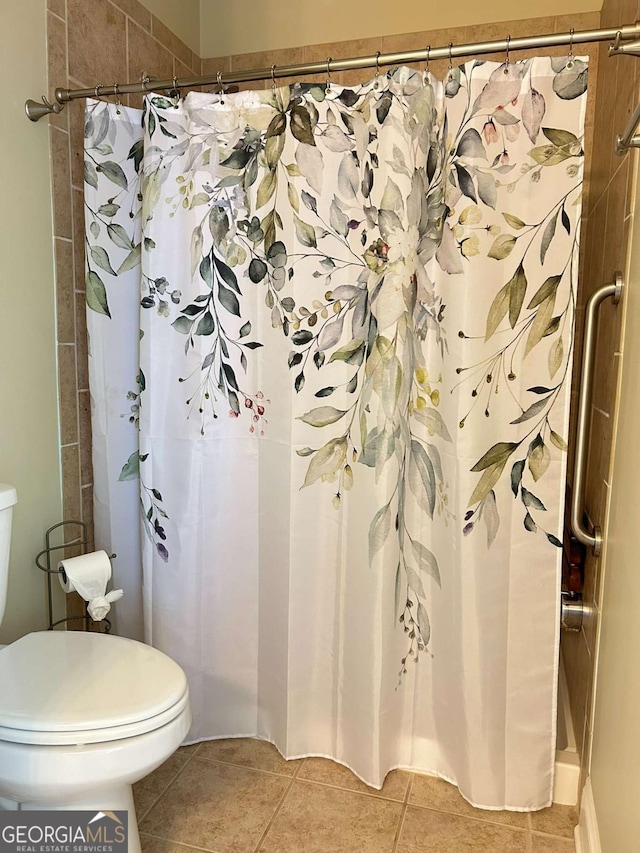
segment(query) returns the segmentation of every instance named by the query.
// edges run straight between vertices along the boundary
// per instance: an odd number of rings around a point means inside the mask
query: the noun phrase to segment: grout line
[[[71,443],[77,447],[78,465],[78,480],[75,486],[76,497],[80,499],[80,504],[82,508],[82,481],[80,457],[80,399],[78,393],[78,368],[77,364],[78,350],[78,329],[76,305],[77,301],[74,297],[72,306],[74,343],[69,345],[75,347],[74,368],[77,442]],[[69,177],[71,236],[68,240],[72,249],[72,267],[73,289],[75,294],[75,282],[76,278],[74,245],[75,225],[74,196],[71,188],[72,182],[72,169],[73,155],[71,125],[70,117],[67,117],[67,146]],[[69,67],[69,17],[68,0],[65,0],[65,18],[64,22],[65,32],[65,78],[64,85],[68,87],[70,74]],[[56,272],[55,277],[55,292],[58,293],[58,277]],[[62,469],[61,474],[64,483],[66,472]],[[58,380],[59,388],[62,380],[59,376]],[[61,448],[70,446],[61,443]],[[56,315],[56,326],[59,319]],[[60,407],[60,400],[57,405]]]
[[[193,846],[181,841],[176,841],[173,839],[166,839],[156,835],[146,832],[140,832],[140,836],[162,841],[166,843],[174,844],[185,848],[191,850],[195,850],[202,851],[202,853],[212,853],[212,851],[206,848],[198,847]]]
[[[433,811],[442,814],[446,814],[463,819],[468,819],[478,823],[504,827],[527,833],[528,827],[498,821],[483,817],[478,817],[472,814],[463,814],[459,812],[450,811],[431,805],[423,805],[415,802],[406,804],[424,810]],[[494,812],[491,810],[477,810],[489,815]]]
[[[390,802],[402,804],[405,802],[404,798],[401,800],[392,798],[385,796],[381,796],[380,793],[372,794],[367,791],[360,791],[352,788],[348,788],[337,785],[303,777],[297,777],[299,781],[322,787],[368,797],[375,800],[381,800],[385,802]]]
[[[298,768],[295,775],[291,777],[290,781],[281,797],[258,842],[254,849],[254,853],[258,853],[262,845],[281,810],[287,797],[293,786],[297,780],[297,774],[301,770]]]
[[[594,404],[592,409],[608,419],[610,417],[609,413],[606,412],[598,407]]]
[[[65,0],[65,59],[66,81],[67,88],[69,85],[69,80],[70,76],[69,71],[69,17],[68,0]],[[70,118],[68,123],[69,131],[70,129]]]
[[[398,848],[404,825],[406,814],[409,806],[405,803],[402,808],[399,820],[396,828],[396,832],[392,848],[392,853],[397,853]]]
[[[170,780],[157,797],[152,802],[145,812],[139,815],[136,814],[138,825],[142,822],[163,796],[184,771],[188,764],[190,763],[192,756],[187,756],[187,759],[182,766]],[[176,750],[171,757],[179,754]]]
[[[129,18],[125,16],[125,65],[126,69],[125,73],[128,81],[130,78],[130,69],[129,46]],[[126,102],[127,106],[130,106],[130,95],[127,95]]]
[[[165,51],[169,54],[172,59],[176,58],[176,56],[170,48],[168,47],[149,31],[147,31],[133,19],[127,17],[128,24],[132,24],[140,28],[145,32]],[[144,69],[149,73],[153,73],[153,69]],[[127,46],[127,55],[128,53],[128,44]],[[128,26],[127,31],[128,33]],[[129,78],[129,71],[128,76]]]
[[[136,20],[125,11],[118,3],[113,0],[109,0],[112,6],[126,18],[131,20],[139,26],[146,32],[151,35],[152,17],[149,9],[149,28],[147,28]]]
[[[278,772],[250,766],[217,759],[213,759],[199,754],[200,750],[191,757],[198,757],[199,759],[208,763],[220,764],[225,766],[229,766],[260,773],[264,773],[268,775],[291,779],[297,777],[297,772],[293,774],[278,773]]]
[[[65,135],[70,136],[70,133],[68,129],[61,128],[56,125],[49,125],[49,130],[54,131],[61,133]],[[70,189],[70,184],[69,187]],[[59,235],[54,235],[57,236]],[[72,238],[67,238],[70,239]]]
[[[537,829],[532,829],[532,834],[538,835],[543,837],[548,838],[559,840],[559,839],[566,840],[572,840],[573,836],[559,835]]]
[[[416,774],[410,773],[409,779],[405,793],[404,801],[403,801],[405,805],[409,803],[413,787],[414,779],[416,778]]]

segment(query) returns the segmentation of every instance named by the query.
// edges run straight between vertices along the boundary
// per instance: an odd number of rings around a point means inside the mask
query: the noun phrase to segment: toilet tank
[[[0,623],[1,625],[5,609],[7,588],[13,506],[17,503],[17,493],[15,487],[0,482]]]

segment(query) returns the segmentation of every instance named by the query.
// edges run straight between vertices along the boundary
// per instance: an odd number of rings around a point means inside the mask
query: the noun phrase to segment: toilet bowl
[[[85,632],[48,631],[29,634],[0,650],[0,807],[5,809],[128,810],[129,853],[139,853],[140,846],[131,785],[163,763],[183,741],[191,724],[188,686],[183,670],[166,655],[142,643],[114,636]]]
[[[47,631],[30,633],[8,646],[0,646],[0,810],[67,810],[128,811],[128,853],[141,853],[132,789],[132,785],[164,762],[184,740],[192,723],[186,675],[178,664],[158,650],[126,638],[90,632]],[[5,612],[13,506],[18,502],[15,488],[0,482],[0,624]]]

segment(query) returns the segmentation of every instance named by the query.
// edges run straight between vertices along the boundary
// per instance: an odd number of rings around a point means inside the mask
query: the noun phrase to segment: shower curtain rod
[[[140,82],[106,85],[99,84],[92,88],[72,90],[61,88],[55,90],[56,104],[51,104],[44,95],[41,103],[31,100],[26,101],[25,110],[28,118],[34,121],[51,112],[60,112],[66,102],[80,99],[196,87],[215,84],[223,87],[229,84],[316,74],[329,74],[335,72],[443,59],[451,59],[473,55],[541,48],[569,45],[571,50],[578,44],[615,40],[615,47],[610,49],[610,53],[632,52],[622,42],[640,39],[640,21],[617,28],[587,30],[514,38],[508,37],[502,40],[433,47],[428,46],[419,50],[334,60],[330,56],[324,61],[319,62],[254,69],[223,74],[219,71],[214,75],[156,81],[144,76]]]

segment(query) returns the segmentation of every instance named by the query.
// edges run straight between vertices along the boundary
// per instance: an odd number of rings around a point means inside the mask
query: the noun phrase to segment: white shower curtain
[[[587,69],[585,60],[543,58],[510,64],[472,62],[450,71],[443,84],[403,66],[358,88],[307,84],[223,96],[191,92],[183,101],[150,94],[141,112],[89,101],[86,127],[87,293],[91,354],[97,542],[117,550],[117,581],[127,592],[117,607],[119,632],[144,638],[176,659],[188,673],[195,718],[190,740],[253,735],[273,741],[286,757],[321,754],[341,761],[375,787],[394,766],[433,772],[456,783],[472,803],[489,808],[535,809],[550,804],[553,778],[560,565],[570,376],[583,158],[582,142]],[[141,515],[142,570],[136,529]]]

